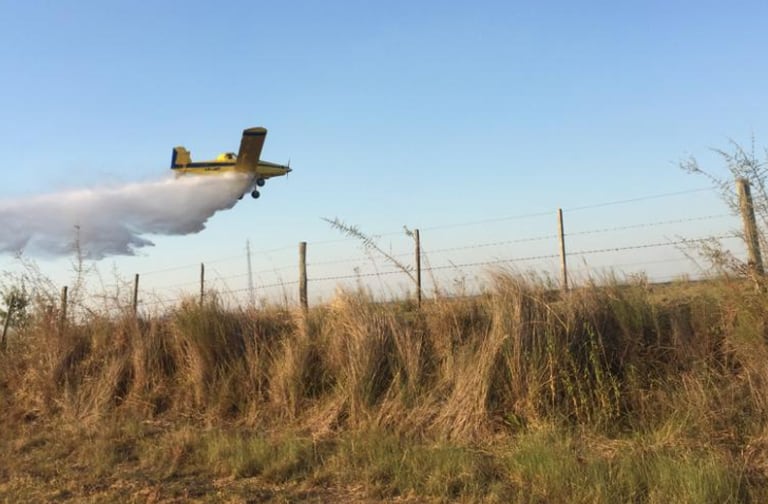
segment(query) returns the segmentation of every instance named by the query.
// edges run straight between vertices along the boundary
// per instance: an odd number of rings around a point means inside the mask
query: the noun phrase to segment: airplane
[[[173,149],[171,168],[178,177],[186,174],[201,175],[216,175],[224,173],[240,173],[249,175],[251,179],[248,190],[252,189],[251,196],[255,199],[261,196],[257,187],[263,187],[268,178],[285,175],[293,170],[289,166],[261,160],[260,157],[267,131],[264,127],[254,127],[243,130],[239,151],[237,155],[232,152],[221,153],[215,160],[198,162],[192,162],[190,152],[182,146],[178,146]]]

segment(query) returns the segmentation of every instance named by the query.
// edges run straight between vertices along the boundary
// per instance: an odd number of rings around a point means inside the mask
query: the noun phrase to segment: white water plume
[[[138,248],[155,245],[143,235],[182,235],[196,233],[204,229],[206,221],[218,211],[232,208],[248,187],[249,178],[239,173],[210,176],[188,176],[109,187],[75,190],[21,199],[0,201],[0,252],[58,256],[71,254],[79,248],[85,258],[99,259],[112,255],[134,255]]]

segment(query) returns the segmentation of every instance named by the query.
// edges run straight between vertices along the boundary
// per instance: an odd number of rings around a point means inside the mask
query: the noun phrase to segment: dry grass
[[[646,284],[593,286],[559,297],[537,283],[499,272],[481,297],[431,300],[419,311],[407,303],[380,304],[362,292],[341,293],[333,302],[305,313],[279,308],[245,311],[224,309],[213,296],[204,306],[185,301],[168,316],[145,319],[89,314],[61,331],[41,311],[10,342],[0,360],[0,402],[4,459],[0,464],[0,497],[11,500],[80,497],[94,499],[121,497],[166,500],[236,498],[258,492],[265,499],[424,500],[622,502],[759,502],[768,497],[768,379],[766,330],[768,298],[736,282],[650,287]]]

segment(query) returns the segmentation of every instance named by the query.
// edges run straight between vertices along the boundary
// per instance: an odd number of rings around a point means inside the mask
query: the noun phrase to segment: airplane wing
[[[267,132],[266,128],[260,127],[244,129],[235,169],[245,171],[256,171],[263,146]]]

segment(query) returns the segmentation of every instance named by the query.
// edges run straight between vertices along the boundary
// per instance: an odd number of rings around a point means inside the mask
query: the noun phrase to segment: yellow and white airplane
[[[205,175],[213,175],[227,173],[240,173],[250,176],[250,184],[247,188],[253,198],[258,198],[260,194],[257,187],[262,187],[268,178],[285,175],[293,170],[288,166],[261,160],[260,157],[267,131],[263,126],[244,129],[238,154],[231,152],[220,154],[215,160],[198,162],[192,162],[190,152],[182,146],[175,147],[173,151],[171,169],[179,176],[186,174]]]

